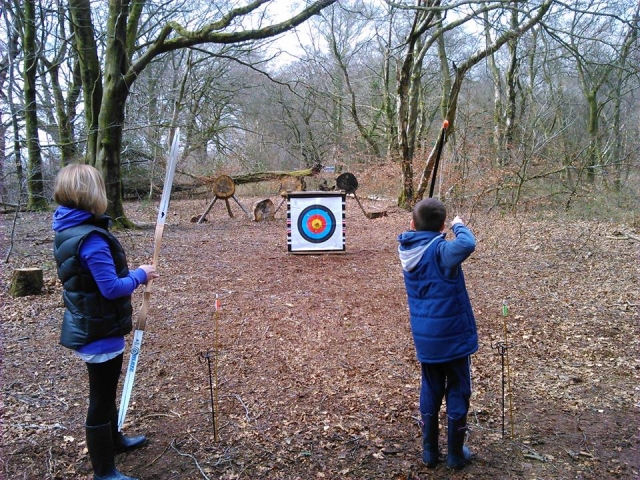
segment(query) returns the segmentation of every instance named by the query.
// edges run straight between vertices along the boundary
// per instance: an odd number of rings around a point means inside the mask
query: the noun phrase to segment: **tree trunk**
[[[586,180],[592,183],[595,179],[595,173],[597,168],[601,161],[601,155],[599,141],[599,110],[598,106],[597,95],[595,91],[591,91],[587,93],[588,117],[588,124],[589,144],[587,148],[585,165],[586,171]]]
[[[392,21],[390,21],[387,33],[386,46],[384,52],[383,75],[383,102],[382,109],[385,116],[387,130],[386,134],[387,152],[387,157],[394,157],[399,150],[398,140],[397,123],[394,117],[394,113],[396,108],[393,101],[391,93],[391,49],[390,49],[392,34]],[[393,9],[391,14],[393,18]]]
[[[121,0],[110,0],[104,68],[104,90],[98,118],[98,147],[96,167],[100,170],[103,176],[109,202],[107,213],[117,225],[124,227],[131,227],[132,223],[127,219],[124,210],[122,198],[122,181],[120,155],[122,147],[122,141],[126,101],[129,94],[129,87],[124,80],[124,75],[127,71],[129,62],[125,51],[128,10],[128,2]]]
[[[18,101],[14,98],[16,78],[15,80],[15,73],[18,68],[16,64],[16,59],[18,52],[19,37],[17,33],[18,28],[10,29],[8,19],[7,22],[7,31],[11,30],[14,32],[8,41],[8,87],[6,92],[8,108],[11,116],[11,124],[13,132],[13,140],[14,164],[16,172],[16,176],[19,189],[16,202],[18,205],[22,204],[22,200],[23,192],[22,187],[24,178],[24,174],[22,164],[22,148],[20,138],[20,129],[19,114],[17,109]],[[14,19],[16,17],[14,12]]]
[[[506,165],[504,142],[504,110],[503,106],[504,88],[501,73],[496,63],[494,54],[487,56],[487,61],[493,84],[493,95],[494,99],[493,106],[493,143],[495,158],[495,166],[500,167]],[[487,47],[492,43],[488,12],[484,12],[485,43]]]
[[[98,152],[98,121],[103,92],[102,87],[102,76],[100,62],[98,58],[98,49],[95,39],[94,29],[91,17],[91,5],[90,0],[69,0],[69,8],[74,30],[74,44],[79,61],[83,92],[84,111],[86,124],[86,163],[95,166]]]
[[[401,171],[403,180],[401,193],[398,199],[398,205],[402,208],[409,209],[412,207],[411,202],[413,198],[413,159],[410,154],[408,131],[409,113],[409,104],[411,69],[412,59],[414,52],[415,43],[411,43],[403,64],[399,74],[397,90],[398,94],[397,116],[398,146],[401,164]]]
[[[621,132],[621,115],[622,93],[626,78],[626,73],[628,57],[631,52],[631,47],[637,42],[640,19],[640,2],[636,8],[634,24],[630,25],[623,46],[620,53],[619,66],[614,85],[614,90],[613,123],[612,127],[613,135],[613,146],[611,156],[611,161],[613,164],[614,178],[613,182],[614,188],[618,193],[621,190],[623,181],[623,172],[629,170],[623,168],[623,136]]]
[[[58,75],[59,67],[56,65],[49,69],[55,103],[56,117],[58,128],[58,143],[60,147],[60,165],[64,166],[72,162],[77,157],[77,152],[72,123],[65,107],[64,95],[59,80]]]
[[[55,140],[60,150],[60,166],[63,167],[74,161],[78,161],[78,148],[75,136],[75,127],[74,122],[82,87],[82,82],[80,72],[80,65],[76,48],[70,48],[75,44],[74,36],[70,36],[67,31],[68,17],[68,7],[58,2],[57,9],[57,36],[61,39],[53,58],[49,59],[46,55],[41,55],[41,76],[50,78],[52,99],[47,101],[47,105],[53,105],[55,110],[51,115],[50,125],[57,125]],[[66,72],[68,68],[72,68],[70,79]],[[64,71],[64,86],[60,79]],[[69,53],[71,49],[72,53],[70,60]],[[48,90],[44,89],[47,95]]]
[[[8,124],[3,122],[0,126],[0,200],[6,200],[5,175],[6,147],[6,134],[8,130]],[[9,72],[12,67],[10,61],[11,56],[9,52],[4,52],[2,57],[0,60],[0,85],[5,85]],[[4,102],[5,106],[9,104],[8,99],[9,97],[4,89],[0,89],[0,101]]]
[[[451,90],[451,74],[449,66],[449,62],[447,56],[444,35],[440,35],[437,40],[438,51],[438,55],[440,66],[440,71],[442,79],[442,90],[440,108],[441,117],[445,119],[448,111],[448,101],[449,97],[448,95]],[[436,21],[439,22],[443,19],[440,12],[436,12]]]
[[[27,142],[28,160],[28,176],[27,180],[28,192],[27,210],[42,210],[47,208],[48,203],[44,195],[41,152],[38,134],[37,99],[36,83],[37,69],[37,49],[35,37],[36,31],[35,21],[36,17],[34,0],[26,0],[24,6],[24,39],[25,65],[23,78],[24,82],[24,101],[25,129]]]
[[[505,162],[511,161],[511,153],[515,138],[515,129],[518,77],[519,64],[518,51],[518,39],[514,38],[508,42],[508,46],[510,57],[509,66],[505,75],[506,91],[506,104],[505,119],[504,142],[503,146],[505,157]],[[517,11],[514,9],[511,14],[511,28],[516,29],[518,25]],[[534,36],[534,44],[535,42],[535,34]]]

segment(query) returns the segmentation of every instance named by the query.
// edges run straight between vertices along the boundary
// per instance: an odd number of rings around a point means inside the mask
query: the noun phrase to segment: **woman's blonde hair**
[[[105,213],[108,205],[104,181],[98,170],[91,165],[75,163],[67,166],[60,170],[55,179],[54,184],[54,199],[59,205],[84,210],[92,213],[95,215],[101,215]]]

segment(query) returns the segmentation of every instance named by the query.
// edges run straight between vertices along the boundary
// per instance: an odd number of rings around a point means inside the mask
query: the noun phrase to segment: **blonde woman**
[[[105,215],[107,204],[105,185],[100,173],[91,165],[73,164],[63,168],[56,177],[54,187],[54,199],[59,206],[53,216],[54,244],[54,255],[57,265],[58,276],[62,283],[65,309],[61,329],[60,344],[73,350],[87,365],[89,382],[89,404],[86,420],[87,447],[96,480],[136,480],[119,472],[115,466],[114,454],[142,446],[146,441],[146,436],[126,437],[117,428],[116,391],[122,368],[126,334],[132,330],[132,314],[131,295],[137,287],[158,276],[153,265],[142,265],[134,270],[129,271],[125,253],[120,243],[108,230],[110,218]]]

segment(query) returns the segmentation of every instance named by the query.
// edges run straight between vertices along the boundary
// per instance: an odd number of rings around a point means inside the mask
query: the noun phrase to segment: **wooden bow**
[[[149,279],[145,286],[142,305],[139,313],[133,340],[129,362],[124,382],[118,418],[118,431],[120,431],[124,423],[131,396],[138,361],[141,349],[143,336],[150,300],[153,280]],[[154,236],[154,248],[152,265],[157,268],[162,238],[168,210],[171,192],[178,156],[179,129],[177,129],[174,136],[170,152],[170,156],[166,171]]]
[[[447,130],[449,125],[449,121],[445,119],[443,125],[440,138],[438,142],[438,146],[433,170],[431,186],[430,187],[429,198],[433,197],[434,190],[439,163],[443,147],[445,143]]]

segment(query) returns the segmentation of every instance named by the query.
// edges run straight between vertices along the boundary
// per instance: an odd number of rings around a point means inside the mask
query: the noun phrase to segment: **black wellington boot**
[[[438,438],[439,434],[439,421],[437,415],[421,414],[422,424],[423,452],[422,456],[423,462],[428,468],[435,468],[438,462],[439,458]]]
[[[146,442],[146,436],[141,435],[130,437],[125,436],[122,432],[118,431],[117,423],[118,421],[118,410],[114,407],[111,411],[110,418],[111,418],[113,445],[114,453],[123,453],[143,446]]]
[[[466,417],[455,420],[450,418],[448,419],[448,444],[447,467],[458,470],[462,468],[470,462],[471,458],[471,453],[468,448],[464,446],[464,442],[467,429]]]
[[[97,426],[86,426],[86,432],[87,446],[94,472],[94,480],[138,480],[125,475],[118,471],[115,466],[111,422]]]

